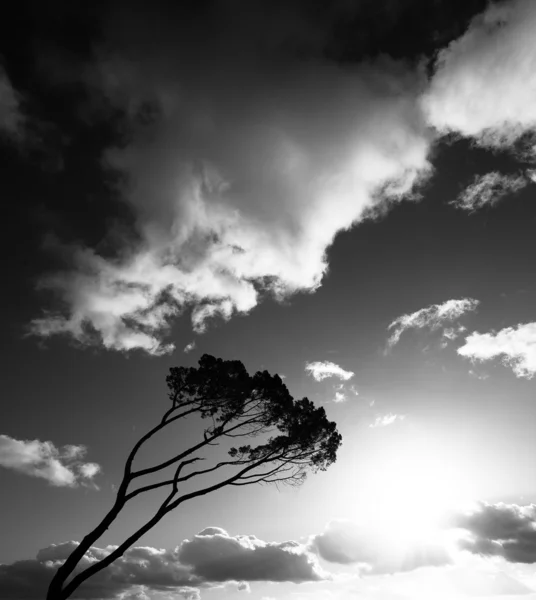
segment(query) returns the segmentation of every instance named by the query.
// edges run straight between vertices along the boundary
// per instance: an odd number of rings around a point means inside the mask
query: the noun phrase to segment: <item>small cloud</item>
[[[343,392],[337,391],[336,392],[333,401],[333,402],[338,403],[340,403],[346,401],[347,397],[346,396]]]
[[[489,375],[487,374],[478,373],[475,371],[471,369],[470,371],[469,369],[469,375],[483,381],[489,378]]]
[[[193,341],[191,342],[185,346],[184,351],[184,353],[188,353],[195,349],[196,347],[196,343],[197,342]]]
[[[495,171],[482,175],[475,176],[472,183],[454,200],[450,203],[457,208],[468,211],[474,212],[486,205],[493,206],[508,194],[512,194],[524,188],[530,181],[522,175],[504,175]]]
[[[307,362],[304,369],[318,382],[330,377],[337,377],[342,380],[346,381],[350,379],[354,376],[353,372],[345,370],[335,363],[328,361],[317,361],[313,362]]]
[[[238,591],[251,592],[251,589],[249,583],[245,581],[238,582],[237,589]]]
[[[536,373],[536,323],[526,323],[511,327],[505,328],[497,332],[481,333],[475,332],[466,337],[464,345],[457,349],[458,354],[474,361],[483,362],[498,358],[502,359],[503,364],[513,370],[517,377],[531,379]]]
[[[375,418],[374,422],[369,425],[369,428],[373,428],[389,426],[397,421],[401,421],[405,419],[405,415],[397,415],[393,413],[387,413],[387,414],[379,416]]]
[[[67,445],[61,449],[56,447],[52,442],[35,440],[17,440],[6,435],[0,435],[0,466],[32,476],[46,479],[50,484],[60,487],[74,487],[91,483],[93,479],[101,470],[100,466],[95,463],[85,463],[81,461],[87,450],[83,445]]]
[[[393,331],[387,343],[389,349],[398,343],[402,334],[409,329],[420,329],[427,328],[431,330],[438,330],[446,321],[452,321],[459,318],[465,313],[476,310],[480,301],[469,298],[449,300],[441,304],[435,304],[412,313],[403,315],[394,320],[387,328]],[[452,331],[445,336],[452,335]]]

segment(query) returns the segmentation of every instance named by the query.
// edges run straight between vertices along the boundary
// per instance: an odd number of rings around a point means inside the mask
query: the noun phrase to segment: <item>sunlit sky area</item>
[[[224,488],[179,506],[107,568],[80,586],[72,597],[90,600],[449,600],[468,599],[536,600],[536,280],[534,275],[536,212],[536,0],[466,0],[238,0],[81,2],[21,0],[0,24],[0,194],[5,206],[1,257],[5,283],[1,297],[3,390],[0,406],[0,600],[43,599],[54,572],[113,505],[129,450],[169,407],[165,377],[172,366],[196,367],[202,355],[241,360],[250,374],[263,369],[280,376],[294,398],[308,397],[336,423],[343,440],[336,462],[296,487],[270,484]],[[103,559],[153,514],[160,498],[156,491],[135,498],[83,558],[87,566]],[[149,466],[199,442],[203,428],[187,418],[147,444],[137,461]],[[227,455],[224,446],[210,448],[216,461]]]

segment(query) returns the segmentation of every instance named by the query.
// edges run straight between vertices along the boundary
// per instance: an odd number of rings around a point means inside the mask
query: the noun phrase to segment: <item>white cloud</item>
[[[387,342],[388,347],[392,347],[398,343],[402,334],[409,329],[417,329],[428,328],[432,330],[438,330],[445,322],[456,320],[466,313],[475,310],[479,304],[479,301],[471,298],[466,298],[462,299],[455,299],[449,300],[441,304],[435,304],[412,313],[403,315],[394,320],[388,327],[388,330],[394,330]],[[449,328],[443,332],[444,337],[448,338],[452,334],[453,330]]]
[[[437,566],[449,564],[451,560],[446,547],[435,540],[422,540],[422,548],[417,543],[413,548],[405,547],[401,556],[395,551],[396,545],[396,534],[388,529],[377,528],[365,522],[359,524],[345,520],[337,520],[329,523],[324,532],[311,537],[310,542],[311,549],[327,562],[345,565],[356,565],[361,575],[394,573],[414,570],[424,566]]]
[[[332,402],[339,403],[346,401],[347,398],[344,392],[340,391],[336,391]]]
[[[290,59],[281,78],[258,60],[253,26],[244,39],[235,32],[244,15],[224,13],[231,21],[210,39],[211,52],[202,55],[194,76],[181,59],[192,50],[183,46],[195,36],[201,49],[208,30],[205,23],[192,24],[184,36],[159,15],[149,15],[162,23],[151,32],[139,24],[130,21],[122,23],[121,47],[112,34],[108,56],[95,66],[94,84],[111,105],[124,111],[128,144],[108,151],[104,160],[125,176],[124,199],[136,217],[140,243],[124,247],[115,261],[79,247],[70,253],[71,268],[45,281],[63,303],[59,310],[34,321],[32,331],[42,337],[64,333],[83,343],[99,343],[110,349],[126,351],[137,348],[152,354],[170,352],[173,346],[163,341],[173,318],[189,309],[194,329],[201,332],[212,317],[226,318],[250,312],[267,292],[280,299],[301,291],[313,291],[320,286],[328,265],[326,251],[338,233],[371,216],[380,203],[400,201],[432,172],[427,157],[431,138],[416,102],[422,86],[421,76],[409,73],[405,65],[387,61],[344,69],[324,61],[314,65]],[[148,104],[155,107],[153,120],[140,125],[140,113]],[[138,36],[146,36],[140,57]],[[221,43],[222,53],[212,51]]]
[[[197,342],[193,341],[192,342],[186,345],[184,349],[185,354],[190,352],[196,348],[196,343]]]
[[[18,440],[6,435],[0,435],[0,466],[32,476],[46,479],[51,484],[57,486],[75,487],[80,484],[88,484],[100,471],[100,466],[95,463],[85,463],[81,461],[87,450],[84,446],[67,445],[62,449],[55,446],[52,442],[35,440]]]
[[[369,426],[369,428],[373,428],[389,426],[397,421],[401,421],[405,419],[405,415],[399,415],[392,413],[388,413],[386,414],[377,416],[373,422]]]
[[[536,60],[536,4],[531,0],[513,0],[509,2],[490,3],[486,11],[475,18],[465,34],[439,53],[435,72],[429,89],[423,99],[423,107],[431,124],[443,134],[453,132],[476,139],[481,144],[497,148],[508,148],[523,135],[536,130],[536,71],[534,67]]]
[[[14,88],[4,68],[0,65],[0,132],[17,141],[22,137],[23,133],[24,119],[20,107],[20,96]]]
[[[497,358],[501,358],[504,364],[512,369],[517,377],[532,378],[536,373],[536,323],[526,323],[511,327],[505,328],[497,332],[483,333],[474,332],[467,337],[464,344],[457,351],[460,355],[475,361],[487,361]]]
[[[346,381],[350,379],[354,376],[353,372],[344,370],[341,366],[329,361],[315,361],[305,363],[305,370],[317,381],[321,381],[327,378],[336,377],[342,380]]]
[[[496,171],[481,175],[477,175],[472,182],[451,204],[461,209],[473,212],[487,205],[493,206],[505,196],[519,191],[529,183],[528,179],[521,175],[514,176],[510,175],[504,175]]]

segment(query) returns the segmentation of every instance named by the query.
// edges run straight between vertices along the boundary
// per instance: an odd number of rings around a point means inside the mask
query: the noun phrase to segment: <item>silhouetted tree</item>
[[[139,439],[128,456],[115,502],[101,522],[86,536],[57,571],[49,586],[47,600],[62,600],[68,598],[83,582],[121,557],[127,549],[159,522],[164,516],[185,502],[225,487],[279,482],[295,485],[302,483],[308,471],[324,470],[335,461],[341,438],[335,423],[328,421],[323,407],[316,408],[307,398],[295,401],[278,375],[272,376],[266,370],[250,376],[239,360],[227,361],[203,354],[198,368],[186,367],[171,368],[167,380],[171,405],[158,424]],[[154,515],[107,556],[79,573],[77,567],[87,551],[106,531],[129,501],[141,494],[165,487],[168,493]],[[151,438],[175,422],[194,416],[207,420],[208,424],[198,442],[157,465],[135,471],[134,460],[141,447]],[[207,459],[199,454],[224,440],[237,438],[259,438],[256,446],[250,443],[227,449],[227,459],[195,471],[193,464]],[[193,490],[181,490],[187,482],[208,474],[217,474],[217,481],[203,482]],[[169,469],[171,475],[151,484],[137,484],[142,478]]]

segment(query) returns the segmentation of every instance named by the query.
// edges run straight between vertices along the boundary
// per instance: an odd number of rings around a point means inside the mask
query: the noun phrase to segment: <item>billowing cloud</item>
[[[20,106],[20,96],[14,88],[6,72],[0,62],[0,135],[3,134],[16,141],[21,140],[24,123],[24,118]]]
[[[294,541],[290,541],[279,543],[262,541],[254,536],[230,536],[225,530],[210,527],[204,530],[190,540],[185,540],[179,548],[177,556],[182,563],[191,567],[193,574],[209,581],[288,581],[296,583],[308,581],[318,581],[326,578],[315,557],[307,550],[306,546]]]
[[[200,590],[224,582],[233,582],[239,591],[249,591],[249,581],[293,582],[318,581],[327,577],[318,564],[317,556],[302,544],[292,541],[277,543],[261,541],[254,536],[231,536],[223,529],[216,527],[208,527],[190,540],[185,540],[173,550],[167,550],[141,546],[131,548],[109,566],[87,580],[76,593],[76,597],[87,599],[123,599],[127,594],[137,600],[152,592],[165,592],[182,596],[187,600],[199,600]],[[62,564],[79,543],[72,541],[52,545],[39,551],[35,560],[18,561],[8,565],[0,565],[0,598],[42,598],[55,569]],[[81,562],[80,571],[111,553],[117,546],[108,546],[104,548],[92,547]]]
[[[531,0],[513,0],[508,2],[491,3],[485,12],[474,19],[465,34],[439,53],[430,87],[423,99],[423,107],[431,124],[443,134],[454,132],[474,139],[483,145],[496,148],[509,148],[524,135],[534,133],[536,129],[536,104],[535,100],[536,74],[534,67],[536,59],[536,40],[534,34],[536,26],[536,4]]]
[[[347,381],[354,376],[353,372],[344,370],[341,366],[329,361],[316,361],[312,362],[307,362],[304,369],[317,381],[321,381],[327,378],[336,377],[342,380]]]
[[[437,566],[449,564],[451,560],[445,547],[431,540],[416,544],[412,547],[408,546],[400,548],[394,532],[391,536],[389,531],[378,531],[375,527],[344,520],[337,520],[329,523],[324,532],[312,537],[310,541],[311,550],[315,551],[321,558],[331,563],[347,565],[354,564],[358,566],[363,574],[378,574],[410,571],[425,566]]]
[[[472,360],[481,362],[501,358],[503,363],[514,371],[517,377],[531,379],[536,373],[536,323],[527,323],[505,328],[497,332],[483,333],[474,332],[466,337],[464,345],[457,349],[458,354]]]
[[[458,319],[465,313],[476,310],[480,301],[470,298],[448,300],[441,304],[435,304],[412,313],[403,315],[394,320],[387,328],[393,332],[388,340],[388,347],[390,348],[397,344],[402,334],[409,329],[421,329],[426,328],[432,330],[438,330],[444,323]],[[447,339],[452,335],[453,330],[450,327],[444,335]]]
[[[388,413],[386,414],[377,416],[373,422],[369,426],[369,428],[373,428],[389,426],[397,421],[401,421],[405,419],[405,415],[399,415],[392,413]]]
[[[495,171],[481,175],[477,175],[472,182],[451,204],[463,210],[473,212],[481,208],[486,205],[492,206],[498,202],[505,196],[519,191],[529,183],[530,180],[521,175],[505,175]]]
[[[46,479],[50,483],[55,486],[73,487],[90,483],[100,471],[100,465],[82,461],[87,449],[80,445],[68,445],[58,449],[53,443],[48,441],[42,442],[38,440],[18,440],[6,435],[0,435],[0,466],[32,476]]]
[[[462,539],[462,547],[474,553],[490,556],[501,556],[510,562],[525,563],[531,564],[536,563],[536,505],[521,506],[514,504],[506,504],[502,503],[492,504],[482,503],[473,511],[465,514],[456,516],[453,525],[466,530],[468,535]]]
[[[59,296],[60,309],[34,320],[31,331],[43,337],[64,333],[83,343],[96,343],[115,350],[141,349],[159,355],[173,348],[163,340],[173,318],[189,310],[195,331],[202,332],[211,318],[250,312],[267,293],[281,299],[300,291],[314,291],[321,283],[328,266],[326,252],[336,234],[375,214],[379,205],[405,198],[431,172],[427,156],[430,138],[417,103],[423,84],[421,74],[408,73],[407,66],[388,60],[342,68],[321,58],[321,52],[305,61],[286,51],[299,45],[300,31],[282,31],[279,17],[277,35],[265,34],[273,16],[264,8],[262,21],[246,8],[227,10],[218,2],[220,13],[171,25],[164,15],[128,12],[107,27],[108,43],[93,68],[92,88],[102,100],[123,114],[123,144],[107,151],[104,162],[124,177],[123,198],[136,218],[136,242],[126,243],[114,257],[105,257],[88,248],[72,248],[68,253],[71,267],[41,282]],[[281,62],[282,68],[274,68],[270,57]]]

